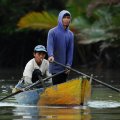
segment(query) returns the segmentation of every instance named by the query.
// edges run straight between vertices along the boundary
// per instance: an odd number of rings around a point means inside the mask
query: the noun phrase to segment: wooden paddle
[[[114,87],[106,83],[94,78],[91,79],[98,83],[103,85],[115,91],[120,92],[120,89]],[[68,69],[79,74],[86,76],[89,78],[90,78],[92,77],[79,71],[75,69],[71,68],[68,67],[56,61],[53,62]]]
[[[18,91],[7,96],[1,99],[0,100],[1,101],[2,101],[17,94],[28,90],[41,83],[41,80],[39,80],[34,83]],[[61,71],[55,74],[43,79],[43,81],[48,81],[49,79],[54,77],[66,71],[64,70],[62,71]]]

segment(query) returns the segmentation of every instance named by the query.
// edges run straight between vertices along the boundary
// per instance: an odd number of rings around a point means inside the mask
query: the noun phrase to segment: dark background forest
[[[49,29],[55,25],[57,21],[56,21],[58,14],[61,10],[66,9],[70,11],[72,15],[72,24],[70,28],[74,33],[75,37],[74,56],[73,67],[93,68],[93,69],[97,68],[114,69],[119,69],[120,65],[120,25],[120,0],[96,0],[92,1],[88,0],[83,1],[65,0],[67,1],[61,0],[50,0],[52,1],[42,0],[0,0],[0,69],[9,68],[14,68],[23,69],[25,65],[33,56],[33,51],[34,47],[38,44],[42,44],[46,46],[47,34]],[[37,14],[37,13],[41,13],[43,16],[43,18]],[[23,21],[26,23],[23,27],[21,24]],[[36,18],[30,14],[35,13]],[[31,23],[27,18],[27,17],[33,21]],[[53,14],[55,19],[51,19]],[[33,23],[38,23],[35,27]],[[46,15],[50,18],[47,19],[45,15]],[[46,14],[42,14],[45,10]],[[39,17],[38,21],[35,19]],[[42,25],[39,23],[43,23]],[[43,21],[40,20],[43,19]]]

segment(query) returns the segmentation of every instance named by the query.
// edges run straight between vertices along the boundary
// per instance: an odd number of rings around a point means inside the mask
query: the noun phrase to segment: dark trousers
[[[59,84],[65,82],[66,82],[67,78],[68,75],[64,73],[62,73],[52,78],[52,81],[53,85]],[[57,73],[53,73],[53,75],[55,74]]]
[[[41,78],[42,80],[42,74],[40,70],[39,69],[35,69],[32,74],[32,82],[34,83],[40,79]]]

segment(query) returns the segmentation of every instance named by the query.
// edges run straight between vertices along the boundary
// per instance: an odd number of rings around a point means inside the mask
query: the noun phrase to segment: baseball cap
[[[42,45],[38,45],[34,48],[34,52],[43,52],[47,53],[46,48]]]

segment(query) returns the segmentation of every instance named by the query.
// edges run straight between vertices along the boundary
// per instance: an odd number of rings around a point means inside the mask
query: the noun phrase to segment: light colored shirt
[[[51,76],[51,75],[48,70],[49,64],[49,62],[47,60],[43,59],[42,64],[39,66],[36,62],[34,58],[32,59],[26,64],[23,74],[23,78],[25,82],[25,84],[32,84],[32,74],[35,69],[39,69],[41,72],[43,76],[47,77]],[[51,81],[52,81],[52,79],[52,78],[48,80]]]

